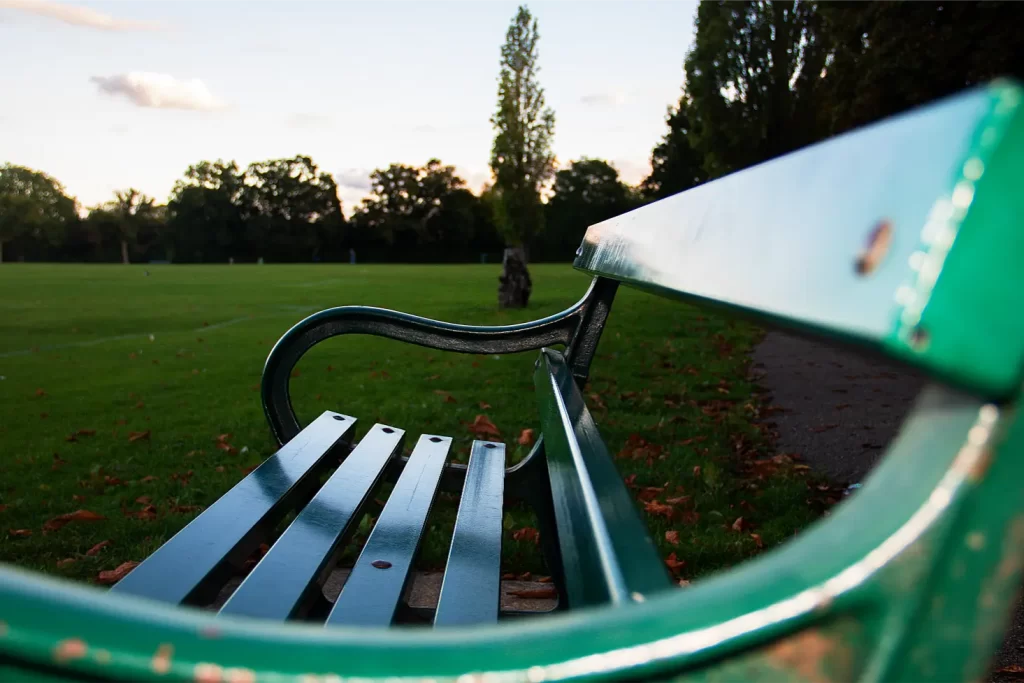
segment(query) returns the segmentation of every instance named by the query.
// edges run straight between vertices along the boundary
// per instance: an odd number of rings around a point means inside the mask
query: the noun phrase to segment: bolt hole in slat
[[[439,437],[437,436],[433,436],[429,438],[430,441],[434,443],[438,443],[443,440]]]
[[[892,241],[892,223],[887,219],[881,219],[875,225],[869,234],[864,248],[857,258],[855,264],[856,272],[860,275],[865,276],[876,270],[886,256]]]
[[[388,433],[389,434],[394,432],[394,429],[393,429],[389,427],[383,427],[382,430],[384,433]]]

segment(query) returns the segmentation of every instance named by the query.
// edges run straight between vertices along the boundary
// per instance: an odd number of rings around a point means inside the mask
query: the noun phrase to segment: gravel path
[[[778,424],[780,452],[798,452],[812,468],[839,483],[859,482],[884,454],[884,448],[894,437],[915,396],[924,383],[920,376],[878,360],[772,331],[754,352],[754,373],[761,376],[760,383],[770,391],[773,405],[784,410],[771,418]],[[1019,606],[1005,642],[994,663],[994,669],[1024,664],[1024,606]],[[1022,680],[996,674],[993,680]]]

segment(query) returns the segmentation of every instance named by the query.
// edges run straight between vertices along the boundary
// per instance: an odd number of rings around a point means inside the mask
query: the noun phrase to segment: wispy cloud
[[[335,121],[329,115],[304,112],[298,112],[287,117],[286,123],[289,127],[296,128],[303,128],[320,129],[332,127]]]
[[[580,102],[586,106],[601,107],[611,107],[618,106],[625,103],[627,99],[625,95],[619,92],[599,92],[586,94],[580,97]]]
[[[0,0],[0,9],[12,9],[45,17],[72,25],[111,31],[147,31],[164,29],[163,25],[153,22],[123,19],[119,19],[90,8],[45,0]]]
[[[203,111],[210,111],[224,108],[225,104],[213,95],[204,83],[199,79],[181,80],[169,75],[147,72],[131,72],[109,76],[95,76],[90,79],[96,83],[100,91],[111,96],[123,96],[136,106],[148,108],[179,109]]]
[[[357,168],[344,169],[334,174],[337,185],[341,188],[367,193],[369,192],[371,185],[369,177],[371,171],[367,169]]]

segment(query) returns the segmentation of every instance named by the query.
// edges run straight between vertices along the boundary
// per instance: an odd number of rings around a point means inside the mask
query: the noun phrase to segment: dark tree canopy
[[[2,261],[4,245],[19,239],[57,244],[64,240],[67,227],[78,220],[75,201],[67,196],[62,185],[47,174],[29,168],[5,163],[0,169],[0,261]]]

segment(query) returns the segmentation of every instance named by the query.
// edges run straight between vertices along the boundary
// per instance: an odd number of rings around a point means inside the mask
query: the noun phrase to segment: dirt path
[[[924,383],[921,377],[883,362],[773,331],[754,352],[754,372],[761,376],[760,383],[770,391],[773,405],[785,410],[772,417],[778,425],[780,452],[798,452],[811,467],[839,483],[853,483],[862,480],[884,453],[884,448],[894,437],[915,396]],[[1019,607],[1005,642],[994,663],[995,669],[1024,664],[1024,607]],[[997,675],[992,680],[1022,680],[1018,678]]]

